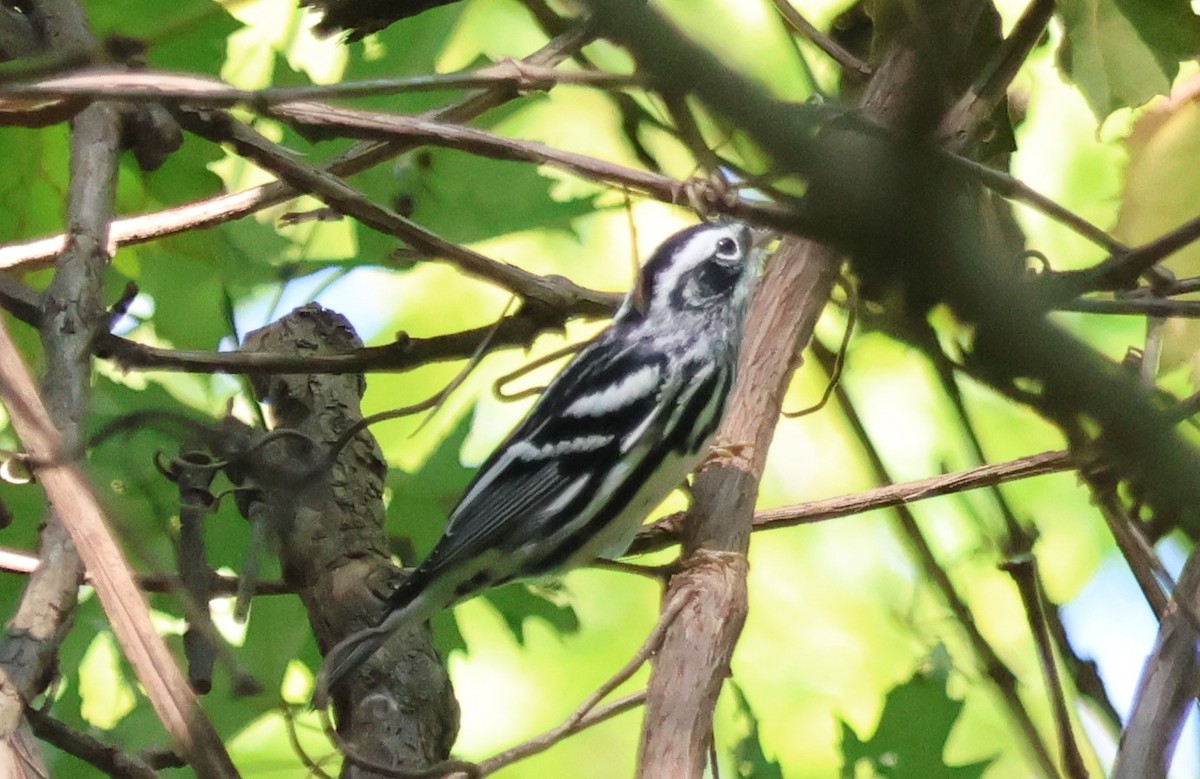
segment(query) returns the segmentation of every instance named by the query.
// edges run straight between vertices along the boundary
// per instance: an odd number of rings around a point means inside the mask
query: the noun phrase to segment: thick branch
[[[1193,552],[1185,565],[1166,613],[1161,621],[1155,647],[1142,672],[1132,710],[1122,735],[1111,775],[1112,779],[1157,779],[1166,775],[1187,715],[1195,706],[1195,700],[1200,691],[1200,670],[1197,666],[1197,643],[1200,639],[1180,607],[1181,600],[1194,609],[1200,608],[1200,556]]]
[[[48,413],[67,444],[63,451],[77,451],[90,390],[92,341],[103,318],[101,277],[107,265],[107,233],[114,201],[121,125],[119,113],[113,104],[96,103],[78,115],[72,125],[70,167],[71,181],[67,202],[68,238],[44,301],[41,334],[46,356],[46,371],[43,382]],[[54,503],[39,539],[39,555],[46,563],[31,576],[0,648],[3,678],[0,682],[0,741],[4,746],[0,762],[13,759],[10,749],[24,708],[46,685],[57,650],[69,627],[84,569],[66,526],[74,518],[63,516],[64,506]],[[31,18],[45,46],[54,53],[90,49],[95,43],[78,5],[71,0],[48,0],[32,5]]]
[[[815,245],[790,240],[773,258],[748,324],[739,379],[721,435],[727,441],[743,447],[747,455],[710,462],[695,479],[693,508],[684,529],[684,571],[672,578],[664,603],[664,612],[683,602],[656,659],[650,684],[639,758],[639,777],[700,777],[712,737],[712,712],[746,614],[745,561],[758,482],[791,372],[802,344],[806,342],[832,288],[839,267],[835,254]]]
[[[387,466],[374,438],[364,430],[342,448],[328,475],[306,479],[304,484],[266,482],[250,485],[262,490],[264,511],[280,534],[280,555],[285,583],[299,590],[322,653],[353,632],[376,624],[400,572],[392,563],[384,530],[383,477]],[[458,709],[444,668],[433,648],[427,625],[405,630],[376,653],[335,697],[340,734],[357,756],[369,762],[409,770],[446,760],[457,729]],[[319,376],[290,374],[255,377],[255,389],[274,408],[276,428],[294,430],[324,445],[333,445],[362,418],[359,402],[365,385],[362,375]],[[296,310],[281,320],[246,337],[248,348],[301,354],[340,351],[360,345],[356,335],[343,318],[314,304]],[[347,760],[343,777],[377,776]],[[303,454],[280,452],[293,461]]]

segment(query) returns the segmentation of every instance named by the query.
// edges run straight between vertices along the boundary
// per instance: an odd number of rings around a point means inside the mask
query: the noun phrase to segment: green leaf
[[[591,198],[558,201],[551,194],[552,181],[540,175],[535,167],[527,164],[489,159],[444,149],[417,151],[402,158],[385,181],[375,177],[374,185],[386,190],[388,199],[398,211],[441,236],[459,243],[469,243],[525,230],[542,229],[570,230],[572,220],[591,212],[594,207]]]
[[[250,220],[242,220],[219,231],[190,232],[122,252],[121,257],[133,250],[138,260],[136,266],[122,265],[143,292],[154,299],[156,312],[153,321],[156,334],[177,347],[215,349],[222,338],[232,335],[227,324],[224,301],[227,290],[237,299],[242,299],[258,285],[281,282],[281,272],[277,266],[289,244],[269,227]]]
[[[4,175],[0,177],[0,240],[6,241],[60,232],[64,226],[65,201],[67,194],[67,173],[69,153],[68,127],[64,124],[41,131],[10,127],[0,129],[0,146],[4,151]]]
[[[1160,21],[1150,22],[1144,4],[1135,0],[1063,0],[1058,7],[1067,34],[1059,54],[1059,65],[1066,76],[1082,91],[1094,113],[1101,119],[1117,108],[1140,105],[1156,95],[1166,93],[1178,69],[1178,58],[1166,47]],[[1168,18],[1178,17],[1186,4],[1183,0],[1170,0]],[[1182,30],[1195,27],[1194,20],[1182,23]],[[1155,10],[1163,4],[1154,3]]]
[[[409,474],[395,467],[388,472],[387,485],[394,495],[388,508],[388,526],[394,531],[399,530],[405,538],[401,557],[409,564],[429,553],[444,530],[449,514],[474,474],[475,469],[462,466],[459,454],[471,427],[472,415],[468,414],[461,419],[451,432],[439,445],[417,471]]]
[[[946,692],[946,683],[952,666],[948,651],[940,643],[910,680],[892,689],[888,695],[875,734],[864,742],[845,722],[841,722],[843,766],[842,779],[861,777],[864,764],[870,770],[870,776],[891,779],[924,779],[935,776],[950,779],[978,779],[990,764],[990,760],[962,766],[948,766],[942,761],[946,742],[963,706],[962,702],[949,697]]]
[[[525,622],[527,618],[541,618],[559,634],[576,633],[579,628],[579,621],[574,609],[570,604],[553,597],[558,589],[545,583],[532,586],[522,583],[515,583],[485,591],[481,596],[498,611],[518,643],[525,645]]]
[[[748,731],[735,745],[732,753],[736,775],[741,779],[783,779],[783,773],[779,763],[766,757],[760,742],[758,719],[753,712],[741,687],[731,680],[729,686],[733,693],[739,715],[747,723]]]
[[[1177,72],[1180,61],[1193,58],[1200,50],[1200,17],[1193,11],[1189,0],[1115,0],[1116,5],[1135,28],[1140,36],[1147,44],[1169,78],[1173,78]]]
[[[139,39],[147,45],[149,64],[155,67],[201,72],[216,75],[226,55],[226,38],[242,27],[221,5],[210,0],[175,0],[167,4],[160,0],[100,0],[86,4],[89,21],[99,37],[114,35]]]
[[[360,41],[349,43],[346,48],[350,57],[342,80],[347,81],[395,78],[435,72],[438,59],[462,11],[462,3],[453,3],[400,21]],[[395,112],[416,113],[447,103],[447,92],[408,92],[367,98],[356,101],[356,105]]]

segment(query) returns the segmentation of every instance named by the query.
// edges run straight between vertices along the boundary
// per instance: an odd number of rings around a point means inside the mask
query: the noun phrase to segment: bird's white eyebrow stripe
[[[659,381],[661,370],[657,364],[650,363],[627,375],[617,382],[609,385],[598,391],[577,398],[562,412],[569,417],[599,417],[628,406],[646,397]]]
[[[674,261],[658,280],[655,285],[655,298],[665,299],[679,284],[679,280],[714,255],[716,243],[722,238],[727,237],[737,241],[737,227],[729,225],[698,232],[682,245],[676,248],[674,255]],[[656,301],[659,307],[666,305],[664,301]]]
[[[587,452],[597,450],[610,443],[614,440],[614,436],[610,434],[596,434],[547,443],[539,446],[524,440],[513,443],[508,450],[516,459],[524,461],[532,461],[549,459],[568,454]]]

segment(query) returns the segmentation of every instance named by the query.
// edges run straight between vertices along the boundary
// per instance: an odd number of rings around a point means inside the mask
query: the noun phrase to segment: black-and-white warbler
[[[714,438],[735,378],[744,319],[765,253],[747,225],[729,221],[686,228],[663,243],[645,264],[634,290],[627,296],[611,323],[562,370],[518,428],[482,465],[450,517],[444,534],[431,553],[389,597],[390,610],[377,626],[351,635],[329,651],[318,684],[317,701],[378,649],[399,627],[424,621],[446,605],[513,579],[535,577],[623,554],[646,517],[698,465]]]

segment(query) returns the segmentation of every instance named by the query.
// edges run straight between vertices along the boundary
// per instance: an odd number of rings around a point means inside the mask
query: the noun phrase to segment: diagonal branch
[[[58,457],[65,445],[35,389],[33,380],[6,328],[0,322],[0,393],[18,434],[32,458],[46,464],[37,469],[37,475],[81,555],[118,640],[176,748],[201,777],[237,777],[222,740],[198,704],[177,664],[151,622],[149,607],[107,525],[96,498],[77,466]]]
[[[507,263],[497,261],[440,237],[392,210],[375,202],[329,171],[302,161],[288,150],[272,142],[228,114],[184,110],[179,118],[185,128],[217,142],[229,143],[236,153],[278,176],[298,191],[311,193],[339,212],[353,217],[368,227],[400,239],[419,252],[447,260],[466,273],[492,282],[544,307],[582,314],[601,315],[609,311],[608,296],[579,286],[563,278],[546,278]]]
[[[962,471],[899,484],[891,484],[852,494],[759,511],[754,514],[752,532],[758,532],[820,522],[881,509],[903,506],[916,501],[962,492],[1016,480],[1074,469],[1073,459],[1067,451],[1049,451],[1002,463],[986,465]],[[685,514],[677,513],[665,517],[642,528],[627,554],[642,554],[660,550],[679,542]]]
[[[108,260],[106,238],[115,196],[121,124],[118,108],[110,103],[95,103],[78,115],[72,124],[67,216],[69,241],[57,261],[56,271],[42,303],[41,337],[46,354],[46,371],[43,381],[50,416],[67,441],[67,451],[77,452],[90,389],[92,340],[102,319],[102,276]],[[84,569],[69,532],[65,505],[53,502],[39,540],[39,554],[46,563],[31,575],[0,648],[3,676],[0,680],[0,770],[12,756],[11,750],[25,707],[46,685],[61,642],[69,629]],[[79,6],[72,0],[45,0],[31,6],[30,18],[49,52],[85,51],[96,44]]]
[[[392,140],[407,139],[411,142],[436,145],[495,159],[518,161],[549,165],[589,180],[623,187],[667,203],[678,204],[692,198],[718,203],[723,214],[751,220],[760,225],[780,226],[795,220],[795,215],[769,203],[741,198],[730,193],[704,198],[700,189],[711,186],[704,180],[681,181],[659,173],[631,168],[577,153],[557,149],[538,142],[503,137],[477,128],[402,115],[345,108],[322,103],[304,102],[275,106],[268,115],[295,126],[299,131],[322,136],[331,133],[366,140]]]

